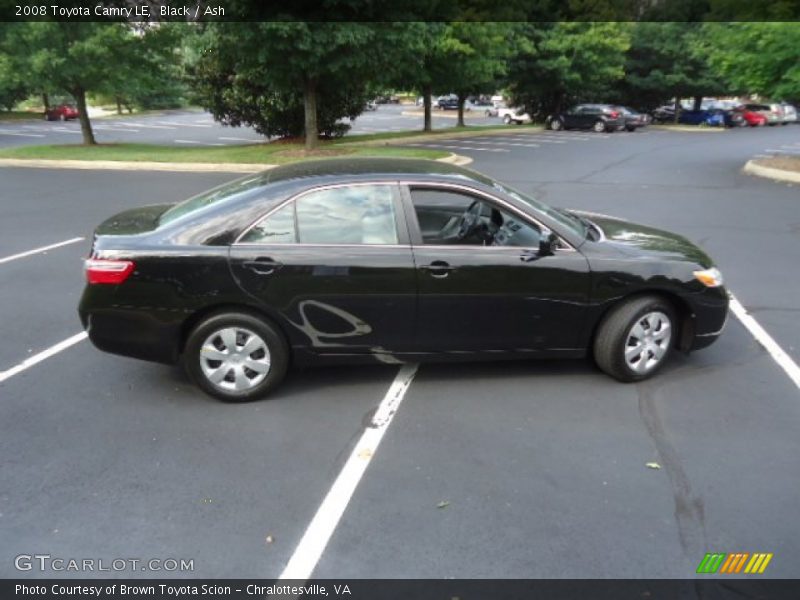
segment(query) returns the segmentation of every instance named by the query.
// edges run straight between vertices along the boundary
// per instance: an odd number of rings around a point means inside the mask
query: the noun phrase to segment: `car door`
[[[583,106],[575,106],[566,111],[564,115],[564,124],[565,128],[577,128],[581,127],[580,123],[581,113],[582,109],[583,111]]]
[[[250,227],[230,249],[230,268],[238,284],[271,314],[277,314],[295,346],[317,353],[389,353],[406,349],[412,343],[416,296],[414,263],[402,214],[398,187],[394,182],[328,186],[307,191],[272,210]]]
[[[418,308],[417,345],[420,350],[432,352],[450,352],[534,351],[576,348],[586,312],[590,278],[587,260],[564,241],[553,255],[539,256],[539,241],[546,229],[509,204],[484,193],[454,185],[409,184],[405,189],[404,201],[417,268]],[[480,214],[476,230],[463,237],[464,215],[468,213],[479,202]]]

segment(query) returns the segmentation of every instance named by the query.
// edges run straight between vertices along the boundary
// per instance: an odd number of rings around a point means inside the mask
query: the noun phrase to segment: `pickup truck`
[[[532,121],[531,117],[521,108],[505,107],[501,107],[497,109],[497,116],[501,118],[505,124],[509,124],[513,123],[517,124],[528,123]]]

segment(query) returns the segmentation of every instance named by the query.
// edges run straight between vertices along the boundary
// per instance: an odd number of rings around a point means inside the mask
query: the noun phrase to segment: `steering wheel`
[[[480,219],[482,204],[479,200],[474,200],[460,218],[459,229],[457,236],[458,241],[464,239],[473,233],[480,223]]]

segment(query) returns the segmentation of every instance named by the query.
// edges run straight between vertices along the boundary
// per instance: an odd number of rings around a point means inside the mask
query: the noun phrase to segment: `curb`
[[[677,125],[650,124],[649,127],[662,131],[690,132],[693,133],[719,133],[726,132],[728,128],[724,127],[703,127],[697,126]]]
[[[800,172],[791,171],[769,167],[757,164],[754,160],[749,160],[744,166],[742,170],[745,173],[756,176],[789,183],[796,183],[800,184]]]
[[[509,131],[513,131],[515,135],[533,135],[546,131],[544,127],[540,125],[528,126],[507,125],[497,129],[487,129],[486,131],[474,130],[448,132],[448,130],[435,130],[441,133],[432,133],[409,137],[399,137],[374,140],[370,140],[354,142],[363,145],[376,145],[395,146],[410,143],[434,141],[446,139],[463,138],[467,138],[479,136],[505,136],[509,135]]]
[[[278,166],[273,164],[231,163],[181,163],[159,162],[129,161],[54,160],[37,159],[0,159],[0,167],[12,167],[58,169],[145,171],[182,172],[224,172],[249,174],[272,169]],[[435,160],[452,164],[459,166],[468,164],[472,162],[471,158],[451,153],[449,156]]]
[[[201,172],[218,172],[253,173],[273,168],[277,166],[273,164],[225,163],[180,163],[133,161],[106,161],[72,160],[20,159],[0,159],[0,167],[48,168],[53,169],[116,170],[143,171]]]

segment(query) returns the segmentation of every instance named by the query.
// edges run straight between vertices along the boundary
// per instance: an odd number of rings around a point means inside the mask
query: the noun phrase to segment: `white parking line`
[[[243,141],[247,142],[256,143],[260,142],[262,140],[250,138],[236,137],[218,137],[219,140],[232,141]]]
[[[529,147],[540,147],[540,144],[536,143],[511,142],[507,141],[486,141],[471,139],[469,141],[470,144],[477,144],[497,146],[506,146]]]
[[[68,240],[37,248],[31,250],[1,258],[0,259],[0,265],[17,259],[26,257],[28,256],[45,252],[49,250],[75,243],[82,241],[86,238],[83,237],[77,237]]]
[[[127,124],[137,127],[151,129],[159,129],[174,130],[179,128],[173,126],[159,125],[146,124],[135,122],[130,122]]]
[[[507,140],[512,141],[521,141],[541,143],[562,144],[566,143],[569,140],[559,140],[534,134],[532,135],[526,135],[522,135],[514,136],[513,135],[507,136],[492,136],[492,139],[503,141]]]
[[[20,373],[56,354],[87,338],[87,332],[81,332],[70,337],[30,357],[7,370],[0,372],[0,383]]]
[[[279,578],[281,580],[306,580],[310,577],[348,504],[358,484],[376,451],[417,371],[417,364],[402,366],[377,409],[369,425],[362,435],[316,513]]]
[[[765,349],[792,380],[799,389],[800,387],[800,368],[792,359],[748,312],[733,294],[730,294],[730,309],[753,336]]]
[[[138,129],[125,128],[121,127],[113,126],[100,125],[96,125],[92,127],[96,130],[107,131],[128,132],[132,132],[137,133],[141,131]]]
[[[214,126],[211,124],[197,124],[181,122],[163,121],[158,121],[159,124],[164,125],[182,127],[191,127],[206,128],[210,128]]]
[[[37,138],[42,138],[46,136],[43,134],[38,134],[26,133],[6,131],[0,131],[0,135],[4,135],[24,137]]]

